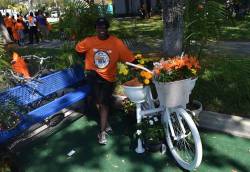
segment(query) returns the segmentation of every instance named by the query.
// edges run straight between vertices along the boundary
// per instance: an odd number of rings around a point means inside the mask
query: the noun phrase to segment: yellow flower
[[[148,79],[144,79],[144,84],[148,85],[150,82],[150,80]]]
[[[128,71],[129,72],[126,68],[123,72],[124,75],[128,75]]]
[[[191,69],[191,71],[195,76],[197,72],[195,69]]]
[[[141,59],[142,58],[142,54],[136,54],[135,57],[137,59]]]
[[[145,64],[144,60],[142,59],[138,61],[140,62],[139,63],[143,65],[144,64]]]

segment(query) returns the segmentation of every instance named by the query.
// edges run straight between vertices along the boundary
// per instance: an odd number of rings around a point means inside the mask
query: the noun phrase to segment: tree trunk
[[[163,18],[164,32],[163,30],[164,41],[163,50],[166,55],[171,56],[180,55],[182,51],[183,35],[183,26],[184,26],[183,22],[184,4],[184,0],[161,0],[162,4],[163,12]]]

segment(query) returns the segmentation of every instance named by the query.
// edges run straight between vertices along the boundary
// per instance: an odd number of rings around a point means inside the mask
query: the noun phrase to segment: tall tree
[[[0,9],[4,9],[9,7],[7,6],[13,3],[9,0],[0,0]]]
[[[180,55],[182,51],[183,36],[184,26],[183,18],[184,10],[184,0],[161,0],[162,4],[163,12],[163,17],[164,33],[163,31],[164,36],[164,40],[163,51],[167,54],[165,55],[171,56]]]

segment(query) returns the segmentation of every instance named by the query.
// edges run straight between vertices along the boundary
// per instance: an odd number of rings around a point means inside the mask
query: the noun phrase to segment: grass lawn
[[[120,38],[130,38],[137,39],[141,37],[139,36],[148,37],[154,40],[155,39],[161,39],[163,35],[163,23],[160,16],[155,16],[149,19],[145,20],[143,20],[134,18],[128,19],[113,19],[113,20],[111,24],[110,33],[111,33],[118,36]]]
[[[161,17],[159,16],[153,16],[152,18],[144,20],[132,18],[133,19],[113,19],[110,30],[112,34],[114,34],[121,38],[134,38],[139,39],[142,37],[148,41],[158,39],[162,39],[163,37],[163,22]],[[250,23],[250,15],[246,15],[244,19],[229,21],[225,21],[225,23],[223,27],[222,25],[221,31],[221,35],[219,36],[219,40],[241,41],[250,41],[250,29],[249,31]]]
[[[223,27],[221,33],[220,39],[222,40],[239,41],[250,41],[250,29],[249,31],[250,23],[250,15],[246,15],[244,19],[234,21],[233,24],[228,25]]]
[[[205,110],[207,110],[229,114],[238,115],[246,117],[250,117],[250,70],[250,59],[248,58],[228,57],[212,56],[204,56],[201,60],[202,69],[202,73],[198,80],[196,85],[193,91],[192,97],[199,100],[203,103]]]

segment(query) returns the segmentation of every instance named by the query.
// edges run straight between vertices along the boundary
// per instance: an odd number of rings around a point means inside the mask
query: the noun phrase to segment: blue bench
[[[72,105],[77,102],[86,98],[88,94],[90,89],[89,85],[85,84],[80,84],[78,83],[84,80],[84,72],[81,66],[76,66],[76,67],[63,70],[56,72],[40,78],[36,81],[32,81],[27,83],[10,89],[0,94],[0,103],[3,104],[7,101],[11,100],[24,107],[29,107],[29,105],[44,99],[55,93],[71,87],[71,91],[42,106],[35,109],[31,111],[26,114],[22,114],[20,123],[13,129],[6,131],[0,131],[0,144],[5,144],[14,139],[21,134],[34,125],[38,123],[43,123],[45,119],[52,116],[63,109]]]

